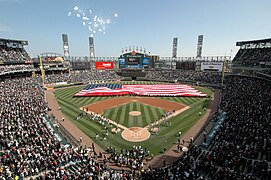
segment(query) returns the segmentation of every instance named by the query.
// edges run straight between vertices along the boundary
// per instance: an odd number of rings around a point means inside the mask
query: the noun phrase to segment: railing
[[[213,118],[216,113],[218,112],[218,108],[221,103],[222,97],[221,99],[222,95],[220,90],[216,93],[218,93],[218,97],[214,97],[216,98],[220,99],[219,100],[217,104],[216,105],[216,109],[214,110],[215,109],[211,109],[211,111],[208,117],[207,118],[207,119],[204,124],[201,128],[200,131],[199,130],[194,138],[195,139],[197,139],[203,132],[209,124]]]
[[[58,129],[62,135],[66,137],[67,139],[71,144],[71,145],[76,147],[80,146],[80,142],[73,136],[64,128],[62,124],[59,123],[59,125],[58,123],[59,127]]]

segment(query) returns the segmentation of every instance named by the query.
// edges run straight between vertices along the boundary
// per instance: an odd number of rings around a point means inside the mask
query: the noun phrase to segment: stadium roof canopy
[[[58,53],[52,52],[48,52],[44,53],[41,53],[40,56],[43,57],[62,57],[62,55]]]
[[[18,40],[6,39],[0,38],[0,45],[6,45],[8,42],[8,44],[11,43],[24,45],[28,45],[28,41],[24,40]]]
[[[271,43],[271,38],[266,39],[254,40],[246,41],[242,41],[236,42],[236,46],[242,46],[248,44],[254,44],[267,43]]]

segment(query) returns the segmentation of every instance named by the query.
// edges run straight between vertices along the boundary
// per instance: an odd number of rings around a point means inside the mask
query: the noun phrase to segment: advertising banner
[[[122,65],[126,64],[125,63],[125,59],[121,58],[119,60],[119,64]]]
[[[145,65],[149,65],[149,59],[147,58],[143,58],[142,60],[142,64]]]
[[[125,65],[125,68],[131,69],[135,69],[140,68],[138,69],[142,68],[142,65],[140,64],[136,64],[138,65]]]
[[[207,70],[212,71],[217,71],[221,72],[223,67],[223,62],[202,62],[201,65],[201,71]]]
[[[96,68],[97,70],[104,69],[114,69],[114,62],[96,62]]]

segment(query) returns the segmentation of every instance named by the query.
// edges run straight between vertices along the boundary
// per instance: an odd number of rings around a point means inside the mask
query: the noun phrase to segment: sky
[[[24,40],[28,40],[29,45],[25,47],[32,57],[37,57],[39,53],[52,52],[63,54],[62,34],[68,34],[70,53],[71,56],[88,56],[88,37],[92,34],[94,35],[95,51],[95,55],[104,57],[109,56],[119,56],[123,47],[136,46],[146,48],[147,52],[165,57],[172,57],[172,42],[173,37],[178,37],[178,46],[177,57],[196,56],[197,42],[197,36],[201,34],[204,35],[202,56],[214,56],[235,55],[239,48],[235,46],[236,41],[241,41],[270,38],[271,28],[270,17],[271,19],[271,0],[154,0],[135,0],[131,1],[127,0],[0,0],[0,38],[4,38]],[[77,18],[78,10],[74,10],[76,6],[89,17],[96,15],[104,20],[108,19],[110,23],[105,25],[105,34],[98,31],[94,33],[89,30],[87,26],[83,26],[82,14]]]

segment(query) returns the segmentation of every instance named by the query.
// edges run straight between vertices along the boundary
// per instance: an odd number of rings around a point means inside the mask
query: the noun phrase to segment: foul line
[[[190,107],[191,106],[187,106],[179,110],[175,111],[176,112],[172,114],[165,118],[167,119],[167,120],[171,118],[172,117],[176,116],[181,113],[189,109]],[[165,120],[161,119],[159,120],[154,122],[151,124],[155,124],[154,125],[162,122],[163,121]],[[144,127],[144,129],[148,129],[150,125],[146,125],[148,126]]]
[[[115,126],[124,130],[127,130],[131,132],[132,133],[133,133],[135,132],[129,129],[131,128],[128,128],[110,119],[106,118],[109,122],[111,124],[115,125]],[[175,111],[176,112],[172,114],[165,118],[167,118],[167,120],[171,118],[172,117],[176,116],[185,111],[189,109],[190,107],[191,106],[187,106],[179,110]],[[90,111],[86,111],[82,106],[80,109],[88,113],[88,114],[92,114],[92,113],[96,114],[97,113]],[[161,119],[159,120],[154,122],[151,124],[155,124],[153,125],[158,124],[160,123],[165,120]],[[139,131],[137,133],[147,129],[148,130],[150,126],[151,125],[148,125],[144,127]]]

